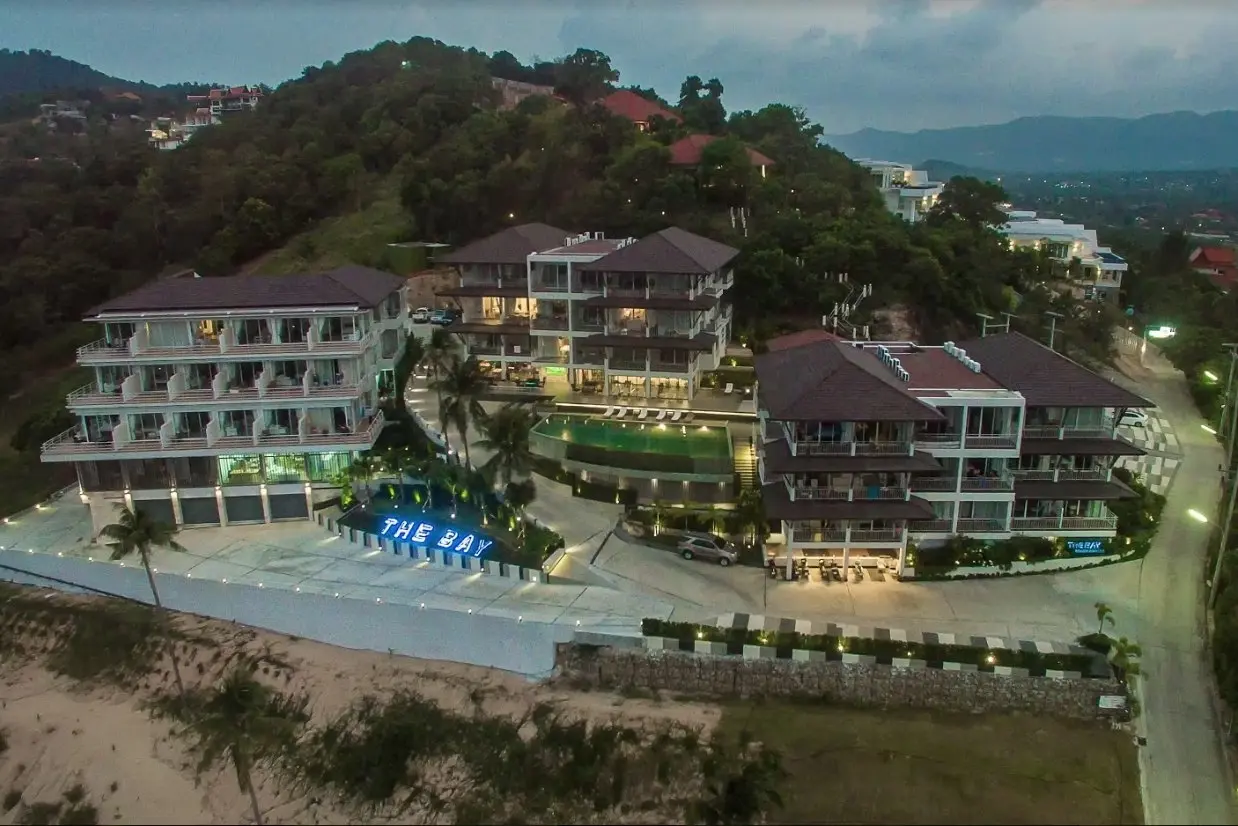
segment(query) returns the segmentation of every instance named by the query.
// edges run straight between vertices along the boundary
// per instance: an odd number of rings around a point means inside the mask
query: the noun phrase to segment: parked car
[[[412,314],[411,319],[413,323],[421,324],[430,323],[432,313],[430,309],[426,307],[418,307]]]
[[[455,320],[455,313],[447,309],[435,309],[430,313],[429,324],[444,326],[449,325]]]
[[[1146,426],[1149,417],[1146,411],[1132,408],[1124,411],[1118,422],[1119,426],[1123,426],[1135,428],[1141,428]]]
[[[731,543],[716,537],[705,535],[686,535],[678,544],[679,553],[685,559],[699,558],[704,560],[715,561],[721,566],[726,567],[737,561],[738,555]]]

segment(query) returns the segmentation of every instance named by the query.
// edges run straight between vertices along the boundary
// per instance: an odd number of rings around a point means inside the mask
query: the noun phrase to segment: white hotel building
[[[795,556],[834,557],[845,563],[876,564],[881,558],[901,572],[909,540],[921,544],[944,541],[955,534],[994,540],[1020,535],[1096,541],[1116,535],[1117,520],[1106,504],[1135,494],[1111,475],[1116,458],[1143,452],[1116,434],[1116,422],[1124,408],[1149,407],[1149,403],[1021,334],[1001,334],[941,348],[907,343],[847,342],[822,331],[810,331],[771,341],[769,353],[757,356],[758,464],[767,516],[782,526],[770,540]]]
[[[1033,211],[1007,209],[1008,222],[999,229],[1008,239],[1012,248],[1043,250],[1057,263],[1068,266],[1075,259],[1079,260],[1080,272],[1071,282],[1081,298],[1117,303],[1121,287],[1122,274],[1128,270],[1127,262],[1109,248],[1099,245],[1096,231],[1079,224],[1069,224],[1060,219],[1041,218]]]
[[[316,498],[329,498],[332,479],[349,465],[357,452],[371,448],[384,424],[378,406],[380,390],[400,352],[409,327],[403,278],[363,267],[344,267],[328,273],[290,276],[180,277],[158,280],[92,309],[85,321],[102,325],[102,339],[78,349],[77,364],[90,369],[94,379],[68,396],[67,407],[78,420],[73,428],[43,444],[42,461],[73,463],[97,529],[113,520],[114,505],[124,504],[176,525],[221,525],[309,518]]]
[[[912,223],[922,220],[933,206],[944,189],[944,183],[929,181],[926,171],[917,170],[906,164],[864,158],[856,160],[857,164],[869,170],[888,210]]]

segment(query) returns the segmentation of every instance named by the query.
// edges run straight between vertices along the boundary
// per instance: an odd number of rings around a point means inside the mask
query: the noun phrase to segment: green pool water
[[[603,449],[631,453],[651,453],[701,458],[726,458],[730,456],[729,437],[725,426],[703,426],[695,424],[677,424],[630,420],[625,422],[612,422],[575,416],[555,415],[538,424],[534,431],[547,437]]]

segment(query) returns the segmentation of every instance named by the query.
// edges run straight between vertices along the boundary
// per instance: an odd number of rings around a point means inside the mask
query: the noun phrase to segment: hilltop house
[[[889,212],[899,216],[912,223],[922,220],[933,206],[944,189],[944,183],[929,181],[926,172],[913,169],[910,165],[870,159],[857,159],[855,163],[869,170]]]
[[[1054,261],[1068,267],[1077,259],[1079,268],[1072,276],[1070,285],[1078,298],[1117,303],[1122,281],[1122,274],[1128,270],[1128,263],[1108,247],[1099,245],[1096,231],[1079,224],[1068,224],[1060,219],[1039,218],[1034,211],[1006,209],[1008,222],[999,229],[1007,238],[1011,248],[1035,249],[1046,251]]]
[[[700,166],[705,148],[718,139],[716,136],[703,134],[692,134],[672,144],[668,147],[671,157],[670,164],[677,166]],[[762,178],[766,177],[766,169],[776,164],[773,160],[756,150],[749,147],[745,147],[748,158],[753,167],[757,168],[759,173]]]
[[[681,121],[680,116],[655,102],[628,90],[618,90],[599,100],[599,104],[615,115],[629,120],[642,132],[648,132],[655,117],[676,123]]]
[[[1193,249],[1189,259],[1190,266],[1196,272],[1207,277],[1213,285],[1225,292],[1230,291],[1238,282],[1238,267],[1236,263],[1235,251],[1234,247],[1216,246],[1206,246]]]
[[[227,113],[255,109],[263,95],[261,88],[256,85],[212,89],[205,95],[187,95],[187,101],[208,109],[211,114],[220,115]]]

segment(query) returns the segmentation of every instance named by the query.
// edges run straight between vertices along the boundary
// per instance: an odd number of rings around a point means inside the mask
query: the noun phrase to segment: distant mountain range
[[[210,85],[204,83],[157,85],[115,77],[99,71],[88,65],[41,50],[17,51],[0,48],[0,96],[63,92],[74,90],[103,89],[127,90],[142,93],[166,92],[176,94],[186,89],[196,89]]]
[[[1238,111],[1226,110],[1203,115],[1185,111],[1151,115],[1135,119],[1096,117],[1081,118],[1050,116],[1026,117],[998,125],[925,130],[909,133],[867,129],[844,135],[825,136],[825,142],[851,156],[912,163],[925,158],[998,174],[1019,172],[1034,173],[1152,171],[1186,171],[1238,167]]]

